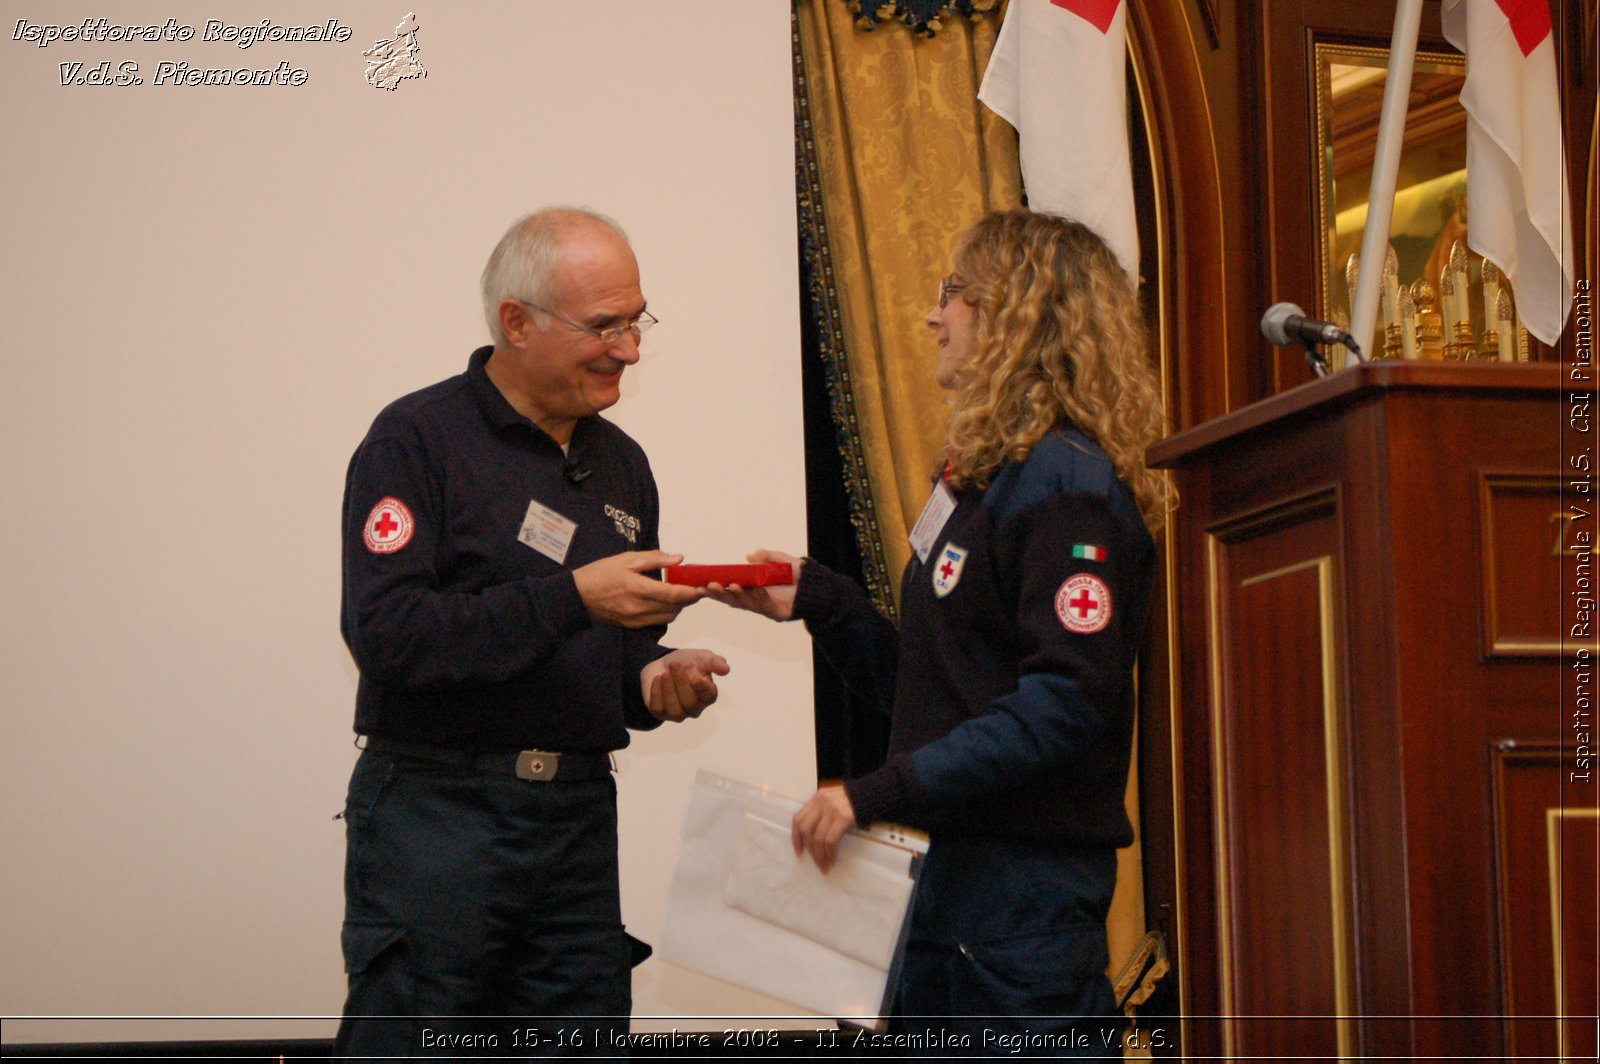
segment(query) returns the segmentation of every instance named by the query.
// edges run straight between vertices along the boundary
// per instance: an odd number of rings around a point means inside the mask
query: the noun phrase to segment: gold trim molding
[[[1223,663],[1224,547],[1305,520],[1338,514],[1336,488],[1301,497],[1234,518],[1207,531],[1208,634],[1213,807],[1218,928],[1218,956],[1223,1057],[1233,1059],[1239,1048],[1233,946],[1235,933],[1231,873],[1234,857],[1226,769],[1230,762],[1225,708],[1228,682]],[[1324,554],[1239,580],[1240,589],[1314,570],[1317,580],[1325,780],[1328,823],[1330,912],[1334,967],[1335,1025],[1338,1056],[1351,1057],[1356,1051],[1355,1015],[1354,928],[1349,841],[1351,828],[1344,785],[1348,766],[1340,685],[1337,564],[1333,556]]]

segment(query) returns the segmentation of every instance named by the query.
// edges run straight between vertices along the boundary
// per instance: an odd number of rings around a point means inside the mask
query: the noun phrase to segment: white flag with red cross
[[[1570,312],[1575,274],[1555,51],[1548,0],[1445,0],[1442,12],[1444,36],[1467,56],[1467,76],[1460,100],[1468,113],[1467,166],[1469,187],[1468,246],[1496,264],[1512,283],[1518,312],[1530,333],[1553,346]]]
[[[1091,228],[1103,239],[1135,282],[1138,276],[1139,250],[1129,149],[1126,80],[1126,5],[1120,0],[1011,0],[977,98],[1018,130],[1023,181],[1031,209],[1065,215]]]

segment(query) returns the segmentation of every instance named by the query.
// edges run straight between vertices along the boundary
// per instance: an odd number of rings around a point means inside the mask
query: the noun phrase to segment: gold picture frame
[[[1351,296],[1346,269],[1351,256],[1360,250],[1388,60],[1388,49],[1318,42],[1315,46],[1318,214],[1321,239],[1320,286],[1321,312],[1324,319],[1348,321]],[[1399,260],[1399,277],[1403,285],[1425,276],[1435,286],[1454,239],[1465,236],[1466,198],[1465,144],[1466,114],[1458,101],[1467,68],[1460,53],[1421,50],[1416,55],[1389,237]]]

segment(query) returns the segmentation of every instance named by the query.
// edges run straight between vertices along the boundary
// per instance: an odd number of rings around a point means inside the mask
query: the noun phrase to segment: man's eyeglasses
[[[943,310],[955,295],[969,286],[965,283],[954,281],[951,277],[946,277],[939,282],[938,297],[938,307]]]
[[[615,343],[625,334],[631,334],[636,341],[647,331],[660,321],[647,311],[643,312],[637,317],[627,322],[612,325],[597,329],[570,320],[545,307],[524,300],[518,299],[523,305],[550,315],[564,324],[593,336],[608,346]]]

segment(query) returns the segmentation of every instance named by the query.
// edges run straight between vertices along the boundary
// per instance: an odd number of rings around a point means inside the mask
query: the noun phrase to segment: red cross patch
[[[392,553],[401,549],[410,541],[415,529],[414,517],[404,503],[393,497],[385,497],[372,510],[365,523],[363,539],[367,549],[373,553],[380,554]]]
[[[1112,596],[1106,585],[1100,579],[1088,574],[1078,574],[1068,578],[1060,587],[1055,598],[1055,610],[1063,625],[1070,631],[1081,634],[1091,634],[1103,630],[1112,619]]]
[[[943,599],[954,590],[961,577],[961,573],[968,555],[968,550],[952,544],[947,544],[935,562],[932,571],[932,580],[934,592],[937,598]]]

